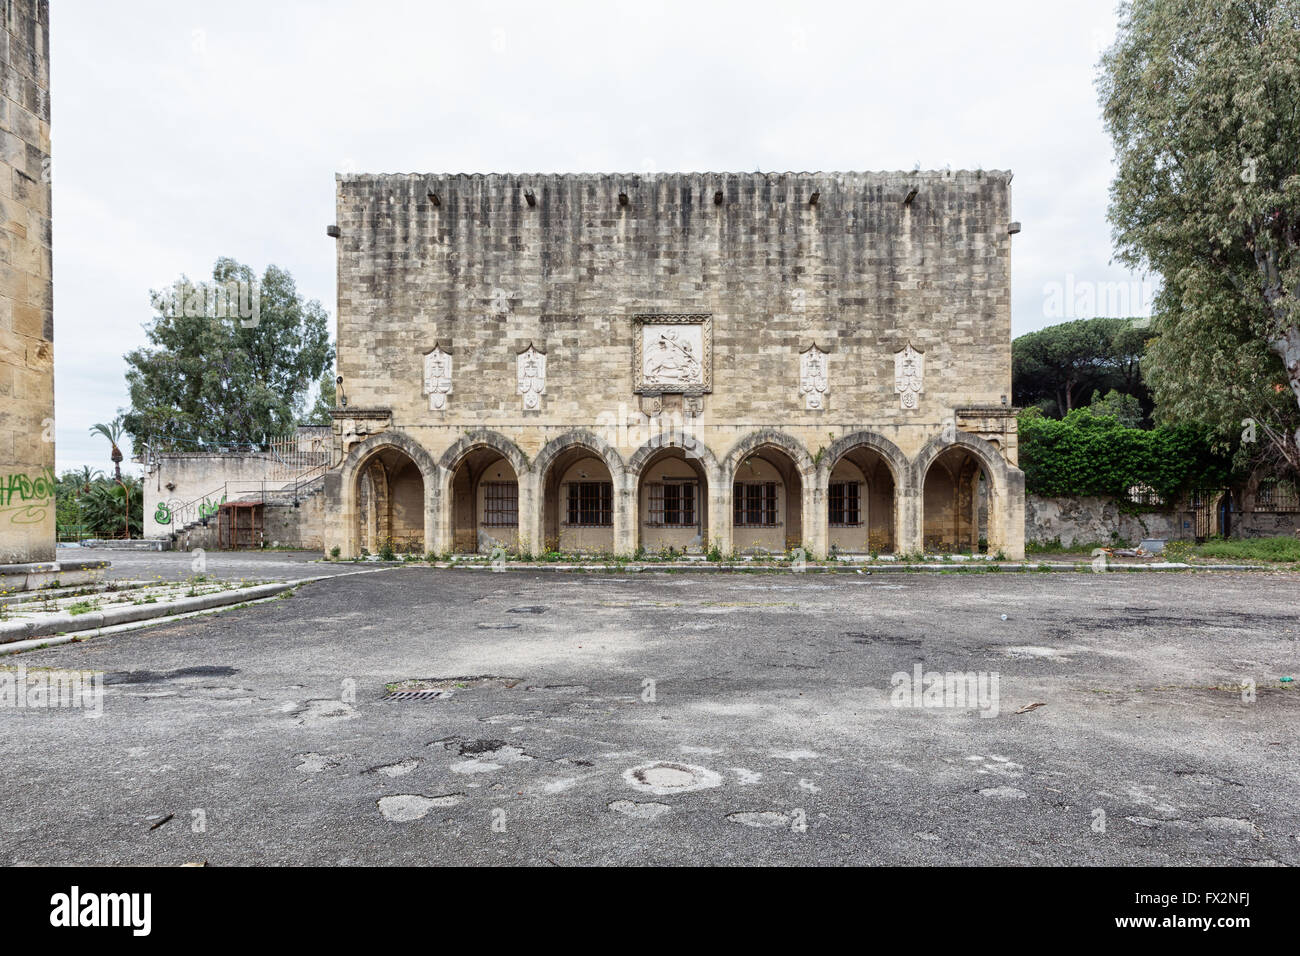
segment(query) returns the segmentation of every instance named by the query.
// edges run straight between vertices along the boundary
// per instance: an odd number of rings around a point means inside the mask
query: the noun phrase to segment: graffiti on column
[[[52,470],[47,467],[36,473],[14,472],[0,476],[0,515],[6,515],[10,524],[39,524],[47,520],[55,500],[56,479]]]

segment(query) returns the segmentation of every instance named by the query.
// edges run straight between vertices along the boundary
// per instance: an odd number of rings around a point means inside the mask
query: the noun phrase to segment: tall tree
[[[1144,400],[1148,397],[1141,378],[1141,364],[1147,336],[1151,334],[1145,321],[1116,318],[1092,318],[1060,323],[1016,338],[1013,343],[1013,393],[1016,404],[1026,407],[1037,406],[1060,417],[1085,404],[1100,391],[1117,390]]]
[[[310,413],[305,420],[305,424],[320,425],[328,425],[332,424],[333,419],[331,414],[337,403],[337,390],[334,372],[332,368],[327,368],[320,378],[315,402]]]
[[[110,458],[114,466],[115,474],[115,480],[121,481],[120,463],[124,459],[118,443],[123,433],[123,418],[119,416],[109,423],[97,423],[91,426],[90,433],[102,435],[109,441],[111,447]]]
[[[123,420],[134,439],[137,454],[148,441],[160,448],[191,448],[209,444],[259,443],[291,431],[313,384],[332,363],[334,351],[329,338],[327,314],[317,301],[302,299],[290,274],[272,264],[258,280],[250,268],[226,257],[216,262],[211,283],[193,283],[184,276],[168,289],[150,293],[156,316],[145,327],[150,346],[127,354],[130,407]]]
[[[1226,437],[1257,423],[1278,454],[1300,469],[1300,449],[1291,433],[1300,403],[1300,111],[1300,0],[1125,0],[1116,42],[1102,58],[1098,82],[1105,124],[1115,146],[1117,165],[1109,212],[1121,261],[1159,274],[1164,282],[1157,304],[1156,328],[1163,333],[1148,355],[1148,374],[1163,418],[1206,420]],[[1289,390],[1293,399],[1284,405],[1278,398]]]

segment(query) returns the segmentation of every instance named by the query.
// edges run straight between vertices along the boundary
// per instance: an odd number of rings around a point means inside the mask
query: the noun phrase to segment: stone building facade
[[[399,550],[482,552],[500,546],[534,554],[553,549],[631,554],[644,550],[839,553],[974,550],[985,536],[990,553],[1024,555],[1024,498],[1011,393],[1010,252],[1010,173],[999,171],[889,173],[594,175],[341,175],[337,184],[338,338],[339,407],[335,411],[336,465],[326,477],[326,545],[351,556],[391,543]]]
[[[54,407],[51,212],[48,0],[0,0],[0,564],[50,562],[55,556],[56,518],[54,478]]]

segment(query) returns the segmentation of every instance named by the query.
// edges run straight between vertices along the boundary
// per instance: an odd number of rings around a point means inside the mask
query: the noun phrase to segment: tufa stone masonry
[[[51,561],[55,558],[56,519],[54,465],[53,293],[52,288],[48,0],[1,0],[0,5],[0,566]]]
[[[633,554],[638,551],[843,553],[989,550],[1024,557],[1024,498],[1011,393],[1010,250],[1010,173],[1002,171],[886,173],[595,175],[341,175],[337,182],[338,335],[339,407],[335,409],[334,466],[325,477],[325,544],[348,556],[381,549],[472,552],[557,550]]]

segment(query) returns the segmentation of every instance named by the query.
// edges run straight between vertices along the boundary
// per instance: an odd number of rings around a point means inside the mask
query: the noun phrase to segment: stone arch
[[[892,441],[877,433],[869,431],[856,431],[841,437],[824,451],[818,465],[819,478],[829,475],[834,466],[846,453],[860,447],[870,448],[879,454],[889,467],[895,484],[901,487],[909,478],[909,463],[907,457]]]
[[[497,546],[530,551],[526,516],[531,506],[530,464],[527,457],[514,442],[499,433],[489,430],[470,430],[444,452],[439,459],[443,482],[439,520],[441,538],[451,550],[487,553]],[[513,475],[513,490],[509,473],[502,474],[499,486],[480,486],[484,466],[504,461]],[[501,497],[502,507],[494,508],[480,500],[490,492]],[[515,515],[513,519],[509,518],[511,496]],[[494,521],[492,517],[494,513],[501,517]]]
[[[564,433],[548,442],[539,452],[534,461],[533,470],[538,476],[544,476],[557,456],[568,449],[576,447],[584,447],[604,460],[616,483],[621,482],[626,474],[626,466],[621,455],[615,448],[594,432],[586,429],[576,429]]]
[[[627,480],[633,509],[631,516],[637,546],[653,551],[663,547],[703,551],[721,540],[722,530],[719,523],[726,512],[719,479],[720,466],[715,454],[694,435],[679,429],[662,433],[647,441],[632,454],[627,464]],[[691,487],[681,488],[682,481]]]
[[[766,445],[781,449],[792,459],[806,485],[815,483],[816,467],[811,456],[802,443],[792,436],[775,429],[764,429],[745,436],[734,444],[722,462],[723,478],[729,481],[733,479],[739,463],[753,452]]]
[[[926,480],[937,458],[959,449],[976,463],[987,478],[987,538],[990,555],[1002,551],[1010,558],[1021,559],[1024,554],[1024,474],[1018,469],[1008,464],[996,446],[978,436],[959,431],[951,438],[937,434],[926,443],[911,463],[912,511],[911,538],[917,551],[923,549],[926,523],[925,506]]]
[[[762,429],[745,436],[735,443],[721,464],[721,490],[725,498],[719,510],[725,518],[724,550],[745,549],[752,547],[772,551],[803,545],[819,555],[819,545],[815,539],[817,523],[813,518],[821,500],[817,487],[815,463],[805,447],[794,437],[775,429]],[[775,488],[779,499],[777,519],[782,532],[774,535],[771,524],[753,525],[754,514],[768,515],[768,506],[750,499],[750,504],[738,506],[735,497],[738,472],[742,463],[755,458],[765,460],[763,450],[776,451],[776,461],[770,462],[781,475],[761,479],[757,484],[768,484],[767,495]],[[783,471],[779,461],[784,456],[790,467],[788,472]],[[757,493],[754,488],[746,488],[747,495]],[[740,525],[742,514],[748,524]]]
[[[818,554],[829,551],[832,544],[841,550],[897,551],[905,537],[904,517],[906,510],[903,504],[911,474],[909,459],[893,442],[876,432],[860,430],[845,435],[833,442],[821,455],[817,465],[817,490],[829,507],[814,514],[813,531],[810,537]],[[878,469],[871,469],[872,474],[863,473],[868,485],[859,509],[865,514],[863,533],[859,535],[831,527],[832,521],[829,511],[837,508],[830,493],[831,476],[842,461],[848,460],[861,469],[867,456],[873,456],[887,469],[887,476],[879,475]]]
[[[665,449],[680,448],[690,457],[698,458],[709,473],[713,475],[720,467],[720,463],[712,451],[696,436],[680,431],[674,431],[661,434],[641,445],[628,459],[626,469],[629,476],[637,478],[651,459]]]
[[[359,557],[360,545],[358,502],[361,476],[375,457],[387,451],[398,451],[407,457],[419,471],[423,485],[423,545],[425,549],[438,550],[438,514],[442,483],[438,465],[424,447],[412,437],[399,431],[388,430],[371,436],[353,446],[345,457],[340,469],[334,505],[341,515],[343,532],[340,548],[342,556]]]
[[[912,461],[912,485],[919,487],[935,458],[943,452],[958,446],[969,452],[980,461],[989,472],[991,477],[1005,482],[1011,469],[997,448],[989,442],[975,435],[957,430],[954,438],[946,441],[942,434],[932,437],[923,447]]]
[[[619,554],[630,554],[635,546],[632,542],[635,529],[631,497],[627,485],[627,469],[623,458],[615,448],[593,431],[585,429],[574,429],[554,438],[543,447],[534,460],[531,479],[537,506],[533,510],[533,540],[538,551],[545,550],[550,542],[547,533],[548,523],[558,525],[559,493],[558,482],[562,475],[552,475],[556,461],[572,459],[576,454],[584,451],[601,462],[608,471],[612,490],[612,524],[608,544],[612,551]]]
[[[497,432],[486,430],[476,430],[467,433],[441,455],[439,465],[448,473],[454,472],[465,456],[477,449],[484,448],[497,451],[509,462],[518,475],[522,475],[528,471],[530,467],[528,458],[513,441]]]

